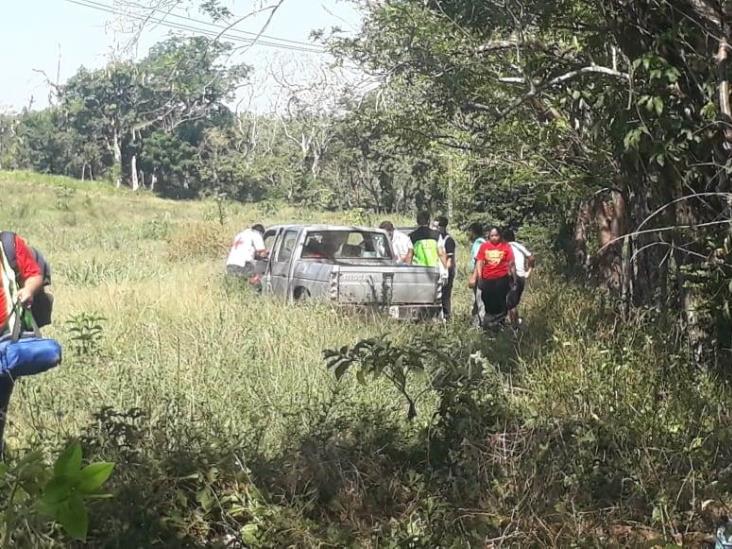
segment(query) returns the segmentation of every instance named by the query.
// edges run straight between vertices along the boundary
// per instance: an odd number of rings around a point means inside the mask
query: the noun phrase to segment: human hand
[[[29,289],[24,287],[24,288],[19,289],[17,296],[17,301],[21,303],[23,306],[28,307],[32,301],[33,297],[32,293]]]

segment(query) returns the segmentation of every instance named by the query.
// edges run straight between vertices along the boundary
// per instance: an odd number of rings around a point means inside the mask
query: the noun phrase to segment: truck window
[[[392,257],[386,235],[376,232],[352,230],[333,230],[331,231],[312,231],[308,233],[302,255],[302,259],[328,259],[332,260],[347,259],[391,259]]]
[[[264,241],[265,247],[271,254],[274,248],[276,241],[277,234],[277,230],[270,230],[265,233],[264,237]]]
[[[289,230],[285,232],[276,260],[278,262],[288,262],[292,256],[294,249],[298,239],[298,230]]]

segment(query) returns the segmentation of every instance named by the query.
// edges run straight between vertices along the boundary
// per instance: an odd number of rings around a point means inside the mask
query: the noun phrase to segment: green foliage
[[[83,541],[86,537],[89,523],[88,514],[83,500],[95,497],[105,497],[99,491],[111,475],[114,467],[114,463],[93,463],[82,467],[82,452],[80,443],[76,442],[69,445],[56,461],[53,471],[53,475],[45,487],[40,497],[39,506],[40,511],[60,524],[70,536]]]
[[[44,538],[41,517],[46,517],[61,526],[69,537],[83,541],[87,538],[89,519],[86,501],[110,496],[100,491],[111,475],[114,468],[114,463],[96,462],[83,466],[81,445],[77,442],[71,442],[59,456],[52,468],[48,467],[39,452],[30,452],[15,463],[0,465],[0,484],[9,492],[3,507],[3,547],[11,547],[22,542],[35,544]]]
[[[104,328],[103,324],[106,318],[98,314],[84,312],[73,316],[66,321],[67,330],[70,336],[70,345],[73,352],[82,357],[88,357],[94,355],[98,352],[104,333]]]

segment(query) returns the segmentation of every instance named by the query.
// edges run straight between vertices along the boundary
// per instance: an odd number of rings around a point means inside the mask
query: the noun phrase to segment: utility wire
[[[257,45],[288,50],[293,51],[311,53],[327,53],[326,50],[314,46],[304,47],[292,45],[285,43],[253,38],[244,38],[237,36],[233,36],[227,31],[223,32],[175,22],[150,16],[144,16],[120,11],[111,6],[95,2],[92,0],[63,0],[69,3],[88,8],[132,19],[149,22],[153,22],[172,29],[193,33],[215,38],[220,38],[245,45]]]
[[[283,38],[276,37],[269,35],[257,33],[219,25],[204,20],[182,15],[170,11],[166,13],[166,17],[173,17],[200,25],[204,25],[222,31],[229,33],[235,33],[254,38],[262,38],[275,41],[308,48],[321,48],[316,44]],[[108,6],[91,0],[85,0],[90,3],[104,6],[113,9],[117,9],[112,6]],[[138,4],[130,3],[140,9],[145,10],[147,8]],[[154,15],[155,9],[153,9],[151,15]]]

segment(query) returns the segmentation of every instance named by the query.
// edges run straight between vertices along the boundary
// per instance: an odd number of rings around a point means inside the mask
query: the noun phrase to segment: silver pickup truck
[[[269,259],[256,261],[256,272],[261,276],[263,293],[279,296],[289,301],[307,299],[327,300],[338,305],[365,305],[384,309],[393,317],[403,319],[434,318],[441,312],[441,279],[438,268],[399,264],[394,257],[387,233],[378,229],[324,225],[283,225],[269,228],[264,235],[265,246],[269,251]]]

